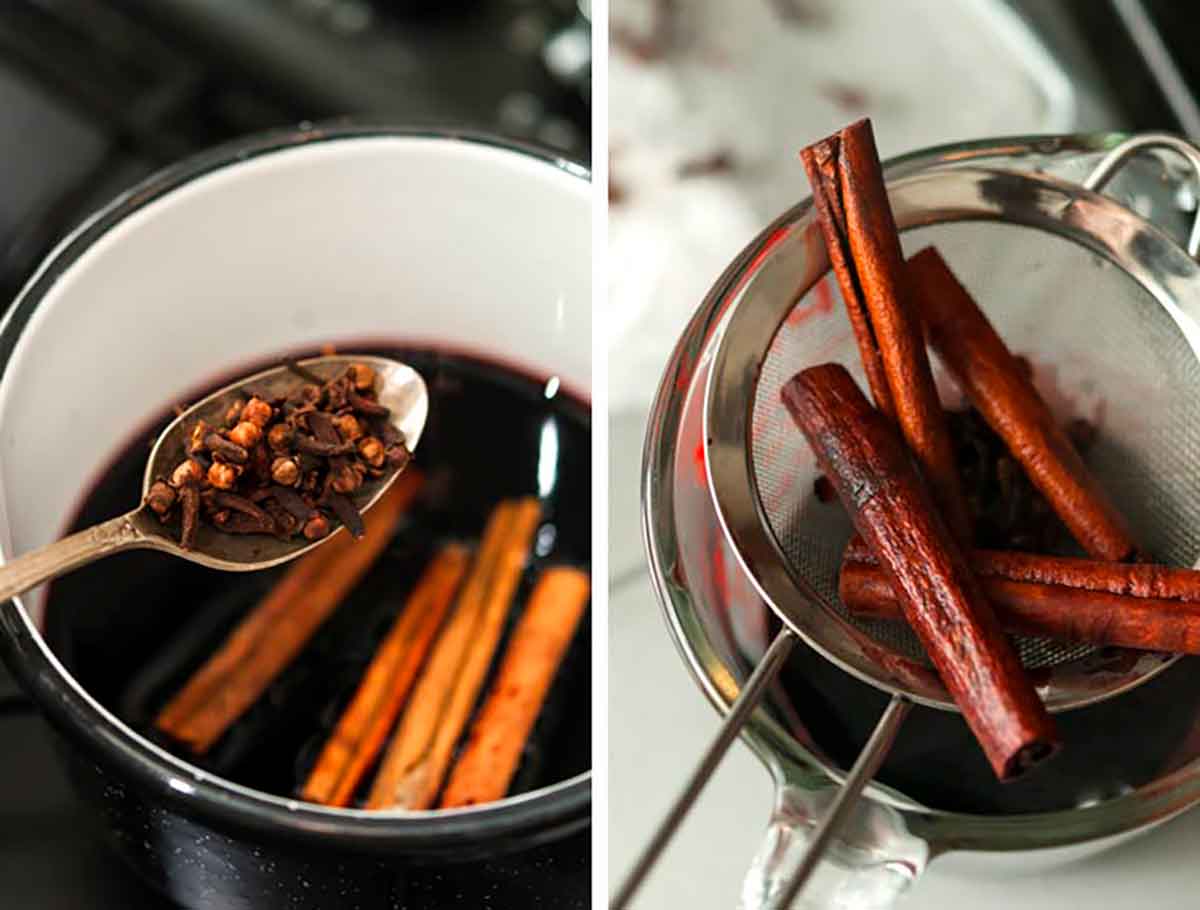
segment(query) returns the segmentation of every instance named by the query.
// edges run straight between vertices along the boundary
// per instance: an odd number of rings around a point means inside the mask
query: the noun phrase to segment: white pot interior
[[[49,542],[59,535],[79,497],[104,463],[150,417],[217,375],[274,353],[346,339],[374,339],[436,345],[509,363],[588,395],[591,367],[590,186],[561,168],[514,151],[458,140],[384,135],[307,143],[232,163],[181,185],[127,216],[78,256],[40,302],[0,380],[0,534],[7,557]]]

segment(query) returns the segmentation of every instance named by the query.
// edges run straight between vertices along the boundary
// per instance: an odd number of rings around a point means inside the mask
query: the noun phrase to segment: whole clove
[[[204,438],[203,443],[204,449],[228,462],[239,465],[245,465],[249,459],[249,454],[246,448],[211,431]]]
[[[326,458],[351,454],[356,450],[351,442],[326,442],[313,437],[302,434],[297,434],[294,441],[295,447],[298,451]]]
[[[363,518],[351,498],[369,477],[383,477],[385,467],[405,467],[410,459],[402,434],[385,421],[390,411],[375,400],[376,371],[367,364],[353,364],[327,382],[300,365],[289,362],[288,367],[305,381],[288,395],[272,397],[262,391],[235,399],[220,414],[220,427],[199,419],[185,430],[185,459],[165,478],[157,480],[147,492],[146,506],[165,523],[179,519],[181,546],[193,548],[201,520],[221,531],[236,534],[273,534],[285,539],[299,534],[309,541],[327,537],[339,522],[356,538],[363,533]]]

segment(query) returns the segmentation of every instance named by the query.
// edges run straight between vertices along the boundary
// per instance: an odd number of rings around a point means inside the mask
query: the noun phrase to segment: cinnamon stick
[[[893,429],[882,415],[872,408],[843,366],[828,364],[801,371],[783,387],[782,399],[812,448],[823,472],[830,477],[856,529],[879,559],[890,584],[897,592],[905,615],[1001,781],[1015,778],[1055,751],[1059,743],[1057,731],[1000,626],[993,611]]]
[[[466,745],[454,766],[440,803],[442,808],[462,807],[498,800],[505,795],[518,766],[523,748],[585,609],[590,593],[589,575],[577,569],[561,567],[546,570],[540,578],[508,645],[493,685],[471,729]]]
[[[881,412],[894,419],[919,465],[950,528],[964,541],[969,540],[971,520],[956,468],[952,444],[928,360],[919,317],[914,309],[902,252],[869,120],[861,120],[799,152],[811,185],[820,224],[862,358],[871,392]]]
[[[1039,636],[1065,641],[1184,654],[1200,654],[1200,601],[1144,597],[1129,594],[1115,594],[1103,589],[1011,580],[1003,576],[984,576],[979,581],[1005,631],[1016,634]],[[903,613],[883,569],[861,562],[844,562],[839,578],[839,593],[848,610],[860,618],[903,619]]]
[[[932,347],[964,393],[1005,444],[1084,550],[1095,558],[1116,561],[1127,560],[1136,555],[1136,543],[1125,521],[1095,479],[1014,356],[983,313],[934,248],[927,248],[913,257],[907,264],[915,301]]]
[[[500,639],[508,609],[527,560],[533,535],[540,519],[540,507],[535,499],[503,502],[491,515],[476,558],[446,627],[438,639],[388,747],[366,803],[368,809],[402,808],[416,810],[432,808],[444,781],[456,745],[465,728]]]
[[[1011,581],[1066,587],[1143,599],[1156,599],[1200,602],[1200,570],[1145,563],[1118,563],[1082,558],[1055,556],[1018,551],[977,549],[967,552],[968,563],[976,576],[1000,578]],[[843,555],[843,563],[861,563],[877,567],[879,563],[873,552],[860,537],[855,536],[848,543]]]
[[[376,652],[355,694],[323,749],[302,790],[302,797],[310,801],[338,807],[348,806],[360,782],[381,751],[447,613],[469,564],[469,551],[464,547],[452,544],[444,547],[437,553],[409,596],[404,608]]]
[[[306,555],[289,568],[268,596],[243,619],[222,645],[160,712],[155,722],[159,729],[198,754],[205,753],[260,696],[275,677],[293,660],[324,620],[333,612],[377,558],[391,538],[397,520],[414,499],[422,483],[421,473],[413,471],[402,474],[365,516],[366,534],[357,542],[344,532]]]

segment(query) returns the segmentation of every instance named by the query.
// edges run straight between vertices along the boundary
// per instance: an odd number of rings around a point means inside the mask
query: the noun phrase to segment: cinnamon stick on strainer
[[[966,553],[969,564],[982,586],[1006,631],[1083,643],[1177,653],[1200,654],[1200,571],[1145,563],[1129,564],[1015,551],[976,550]],[[849,611],[862,618],[903,619],[903,613],[873,551],[857,536],[846,546],[839,578],[839,596]]]
[[[911,257],[908,268],[916,303],[930,342],[941,361],[987,423],[1002,440],[1083,549],[1098,560],[1124,561],[1136,556],[1137,546],[1125,521],[1108,498],[1014,356],[979,307],[932,246]]]
[[[1020,581],[1001,575],[980,575],[979,581],[1005,632],[1029,636],[1038,636],[1069,642],[1181,654],[1200,654],[1200,601],[1148,597],[1115,593],[1099,588]],[[905,616],[883,569],[870,563],[846,561],[839,570],[839,595],[848,610],[859,618],[902,620]],[[1105,566],[1119,565],[1111,563],[1092,563]]]
[[[861,120],[799,152],[811,185],[819,221],[860,352],[871,391],[879,410],[895,421],[919,465],[950,528],[961,540],[970,540],[971,520],[957,471],[951,441],[925,349],[920,321],[911,301],[906,268],[869,120]]]
[[[809,442],[824,473],[830,477],[857,530],[879,560],[906,617],[1001,781],[1015,778],[1054,752],[1059,744],[1058,733],[966,561],[891,425],[866,399],[846,370],[835,363],[800,371],[781,390],[784,403]]]

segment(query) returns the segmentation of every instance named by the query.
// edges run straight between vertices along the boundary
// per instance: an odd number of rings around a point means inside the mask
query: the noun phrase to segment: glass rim
[[[666,367],[649,414],[642,466],[642,527],[652,583],[674,644],[699,686],[720,713],[725,714],[740,690],[740,672],[727,665],[700,627],[698,598],[670,572],[677,543],[674,527],[672,480],[677,445],[672,435],[678,427],[683,404],[682,388],[692,388],[693,374],[710,351],[710,338],[722,330],[729,306],[748,277],[766,262],[761,253],[779,231],[786,229],[807,212],[812,202],[807,198],[778,215],[740,251],[710,289],[683,330]],[[870,799],[902,812],[911,833],[933,843],[952,841],[957,849],[996,850],[1059,846],[1116,835],[1164,819],[1200,801],[1200,762],[1199,758],[1138,788],[1093,805],[1049,812],[1009,815],[986,815],[946,811],[923,805],[882,784],[871,784],[866,792]],[[1013,136],[939,145],[893,157],[884,163],[887,178],[894,179],[932,168],[965,163],[984,158],[1016,160],[1026,155],[1103,154],[1130,136],[1126,133]],[[749,720],[742,734],[779,783],[795,768],[813,772],[826,780],[840,781],[847,771],[830,766],[803,746],[761,708]]]

